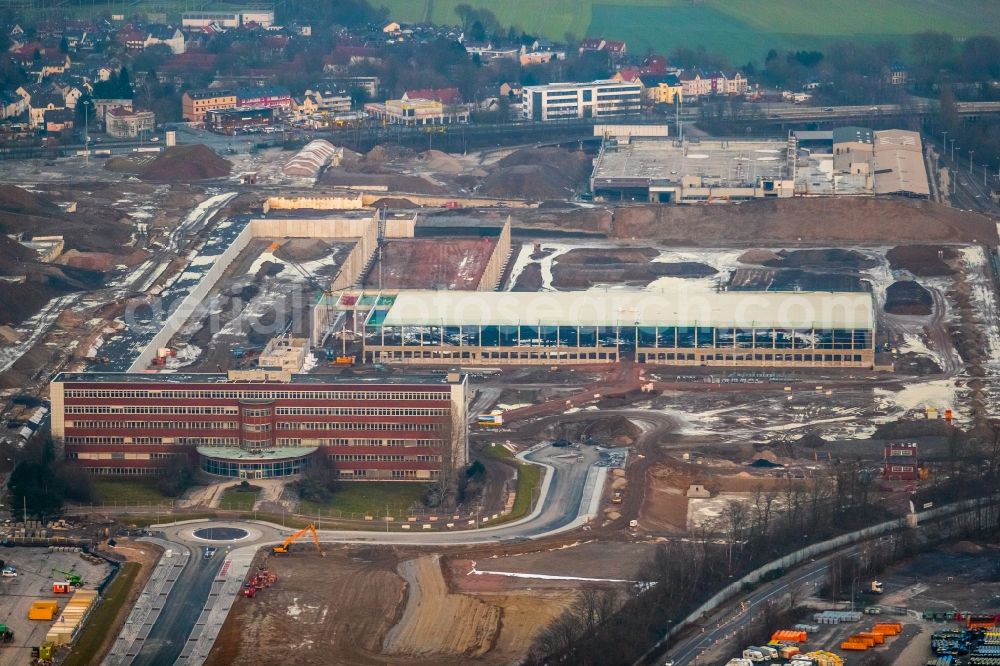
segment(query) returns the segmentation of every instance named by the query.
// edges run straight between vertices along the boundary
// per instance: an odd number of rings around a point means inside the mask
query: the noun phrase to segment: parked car
[[[11,566],[4,566],[0,575],[5,578],[10,578],[17,577],[18,574],[16,568]]]
[[[214,557],[217,551],[216,547],[206,547],[204,551],[204,556],[203,554],[204,559],[210,559]]]

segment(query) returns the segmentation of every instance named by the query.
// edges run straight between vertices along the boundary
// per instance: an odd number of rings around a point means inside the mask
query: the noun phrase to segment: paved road
[[[189,636],[206,602],[214,580],[222,565],[224,558],[219,556],[206,560],[202,555],[201,548],[193,547],[191,557],[174,586],[156,622],[143,644],[140,652],[131,663],[135,666],[155,666],[174,663],[180,654],[186,642],[179,638]]]
[[[718,643],[729,641],[771,602],[776,601],[788,593],[790,588],[797,586],[804,588],[820,584],[826,575],[829,568],[829,562],[833,557],[851,555],[856,549],[850,548],[817,560],[795,570],[781,579],[764,585],[742,599],[741,605],[735,608],[728,608],[725,615],[716,620],[717,624],[716,628],[706,628],[704,633],[696,633],[678,643],[661,663],[673,659],[675,666],[705,666],[713,662],[703,661],[698,657]]]

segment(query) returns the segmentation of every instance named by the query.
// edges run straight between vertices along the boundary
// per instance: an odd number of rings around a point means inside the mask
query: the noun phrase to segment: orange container
[[[855,651],[866,651],[869,647],[866,643],[850,640],[840,643],[840,647],[842,650]]]
[[[873,641],[874,645],[880,645],[884,644],[885,640],[885,636],[880,633],[868,632],[862,632],[857,635],[860,637],[869,638]]]
[[[902,625],[899,623],[878,623],[873,626],[872,632],[882,634],[888,636],[894,636],[899,634],[902,630]]]

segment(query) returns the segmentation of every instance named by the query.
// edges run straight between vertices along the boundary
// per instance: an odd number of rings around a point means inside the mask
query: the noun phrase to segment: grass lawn
[[[429,485],[423,483],[401,482],[342,482],[333,497],[328,503],[319,503],[308,501],[300,501],[297,508],[298,514],[315,515],[321,510],[324,517],[362,518],[366,515],[380,517],[384,516],[388,505],[389,514],[398,518],[406,516],[409,508],[413,505],[422,505],[422,501]]]
[[[116,577],[106,590],[104,598],[90,616],[72,650],[63,662],[64,666],[85,666],[94,663],[94,658],[122,606],[126,601],[128,593],[141,569],[141,564],[131,562],[124,564]]]
[[[251,511],[256,503],[260,488],[252,485],[245,489],[237,485],[230,488],[226,489],[220,501],[219,508],[227,510]]]
[[[561,42],[569,32],[577,38],[596,36],[626,40],[631,54],[643,54],[649,47],[666,54],[679,46],[696,48],[700,45],[713,52],[728,56],[737,66],[751,60],[761,63],[769,48],[822,49],[837,39],[856,38],[866,41],[899,41],[906,51],[909,35],[925,30],[945,31],[959,37],[991,33],[990,27],[1000,23],[1000,3],[993,0],[965,0],[960,3],[947,3],[936,0],[836,0],[772,0],[766,3],[730,0],[616,0],[380,0],[374,5],[388,7],[391,19],[404,22],[432,21],[440,24],[461,25],[454,8],[462,3],[492,11],[505,28],[510,26]]]
[[[513,454],[503,446],[496,445],[484,448],[483,453],[488,456],[500,459],[513,461],[517,466],[518,474],[515,500],[510,514],[500,519],[496,523],[519,519],[529,514],[533,497],[541,482],[543,470],[540,466],[521,462],[515,459]]]
[[[92,480],[92,485],[95,504],[122,505],[145,505],[168,504],[172,499],[166,497],[157,489],[155,479],[140,480],[130,479],[102,478]]]

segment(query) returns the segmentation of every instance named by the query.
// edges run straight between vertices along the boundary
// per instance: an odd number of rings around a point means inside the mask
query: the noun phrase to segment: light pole
[[[972,174],[973,164],[973,160],[974,150],[970,148],[969,153],[970,165],[969,167],[970,175]]]
[[[983,164],[984,182],[984,189],[988,188],[988,166],[987,164]]]
[[[951,145],[951,161],[954,162],[955,141],[955,138],[951,138],[953,139],[950,139]]]
[[[943,139],[943,150],[947,151],[947,136],[948,132],[946,131],[942,131]]]

